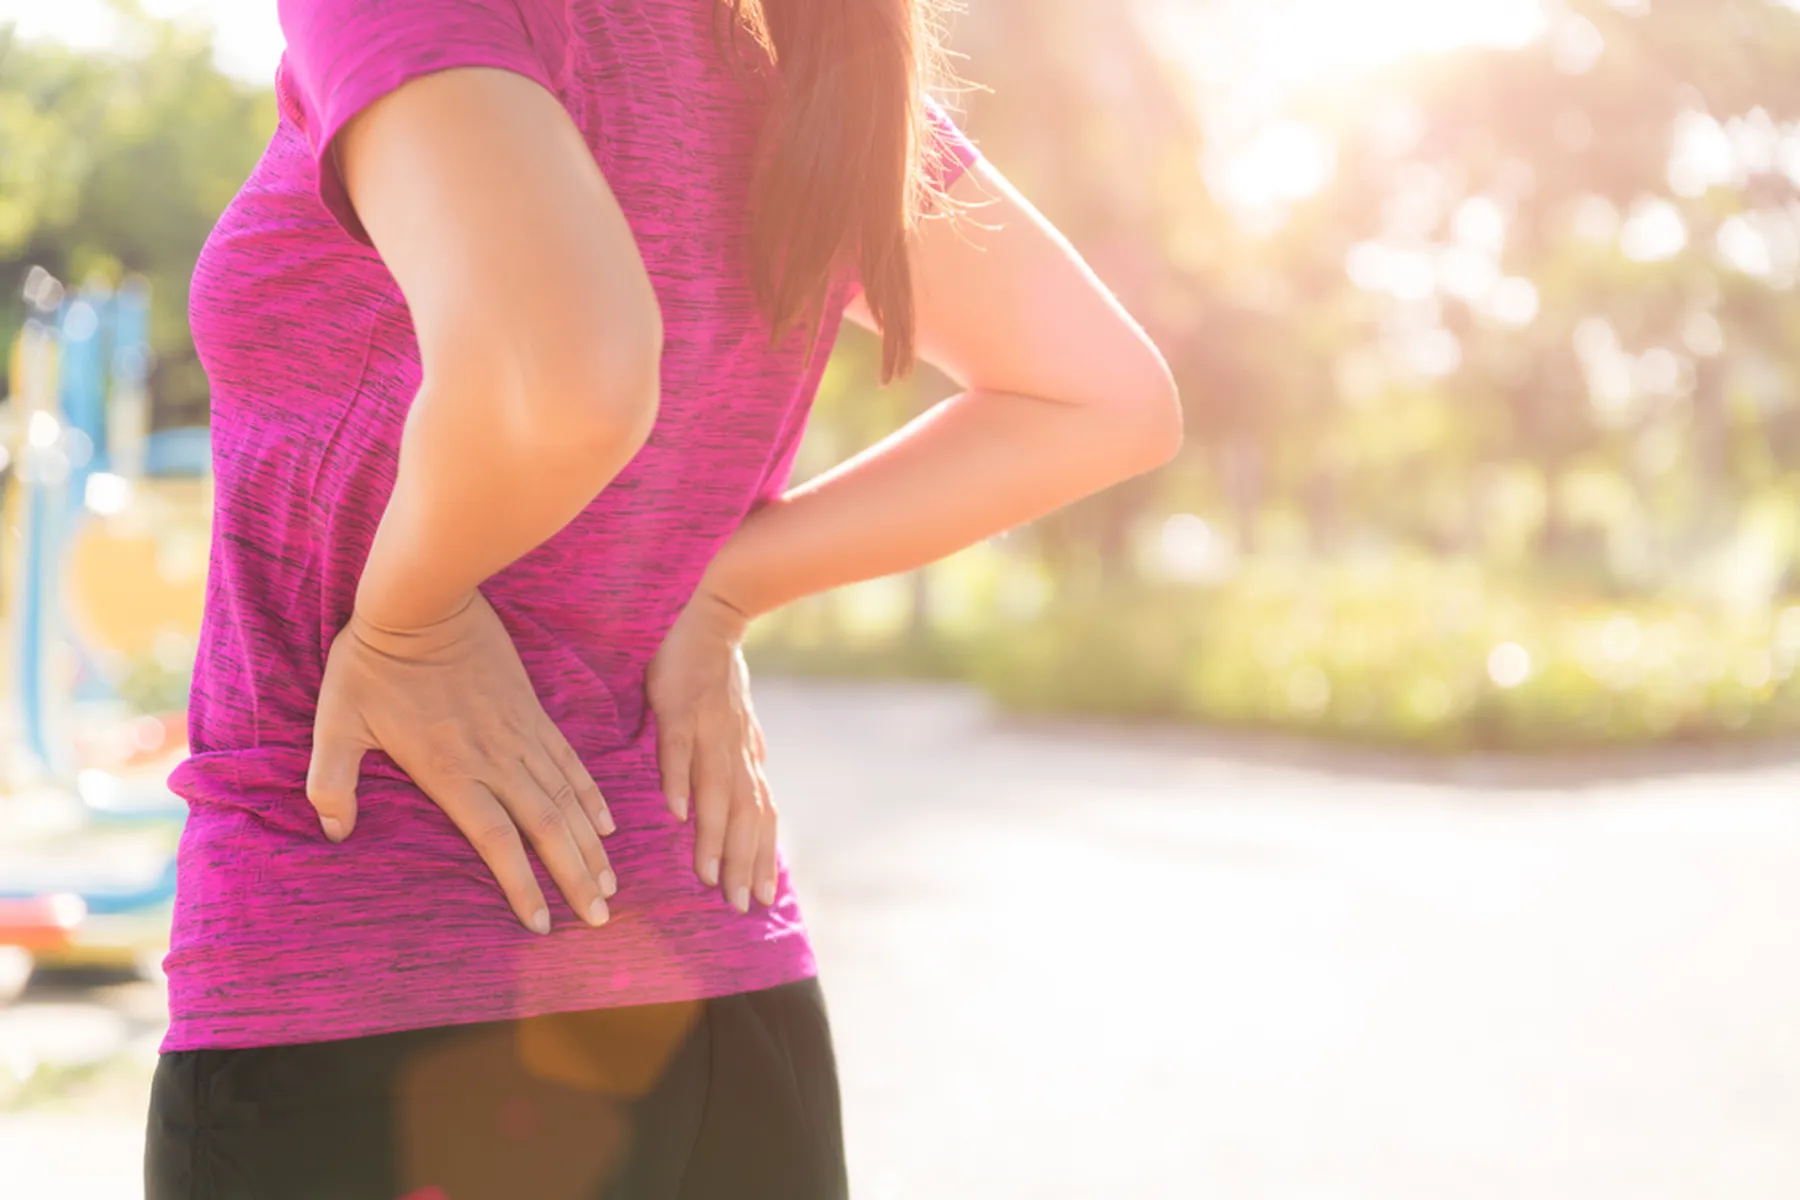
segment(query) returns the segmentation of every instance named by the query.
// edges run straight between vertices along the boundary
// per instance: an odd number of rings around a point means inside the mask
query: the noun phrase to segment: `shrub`
[[[762,636],[758,664],[792,670],[964,678],[1013,709],[1272,727],[1337,738],[1440,749],[1550,750],[1683,739],[1720,738],[1800,729],[1800,607],[1775,607],[1749,614],[1708,611],[1662,601],[1583,598],[1493,579],[1469,564],[1423,561],[1396,565],[1254,564],[1218,586],[1139,586],[1051,602],[1033,617],[1010,622],[994,614],[979,628],[858,638],[813,636],[805,653],[796,652],[793,621]]]

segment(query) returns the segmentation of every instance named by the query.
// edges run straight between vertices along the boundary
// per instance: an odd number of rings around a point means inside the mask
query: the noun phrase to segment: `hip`
[[[507,1197],[511,1200],[838,1200],[846,1194],[836,1069],[824,999],[815,977],[779,986],[700,1000],[594,1010],[253,1050],[200,1050],[166,1054],[159,1063],[152,1095],[145,1163],[149,1200],[198,1200],[251,1195],[277,1200]]]
[[[564,905],[539,863],[539,881],[551,903],[553,931],[543,937],[523,930],[475,850],[428,799],[409,788],[371,790],[352,839],[335,847],[320,835],[303,795],[247,807],[196,803],[180,851],[168,974],[172,1023],[167,1048],[255,1046],[331,1039],[568,1010],[687,1000],[791,982],[814,969],[805,926],[784,867],[774,904],[741,915],[694,876],[692,826],[675,823],[657,800],[613,801],[619,831],[606,841],[620,884],[607,926],[592,929]]]

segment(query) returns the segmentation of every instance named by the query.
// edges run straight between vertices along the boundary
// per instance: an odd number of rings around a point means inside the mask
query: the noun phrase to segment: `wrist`
[[[457,624],[475,602],[479,591],[472,589],[447,603],[429,606],[415,605],[378,604],[359,590],[349,622],[349,628],[359,640],[376,647],[393,647],[401,644],[416,645]]]
[[[759,617],[781,606],[783,602],[767,595],[767,572],[761,569],[758,540],[769,516],[782,505],[783,500],[777,498],[755,509],[716,553],[703,574],[696,594],[706,594],[712,602],[734,613],[745,626]]]
[[[373,629],[400,632],[421,630],[450,619],[467,608],[479,582],[443,560],[445,556],[426,553],[424,540],[409,514],[419,506],[397,499],[391,501],[373,540],[358,581],[353,603],[357,615]]]
[[[703,578],[687,606],[695,616],[733,642],[741,641],[755,615],[709,574]]]

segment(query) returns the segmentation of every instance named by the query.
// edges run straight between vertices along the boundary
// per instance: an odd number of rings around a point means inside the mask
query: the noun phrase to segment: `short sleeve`
[[[525,25],[516,0],[279,0],[278,10],[287,45],[282,71],[304,116],[309,145],[316,162],[322,201],[348,233],[363,243],[370,241],[351,203],[330,147],[346,124],[380,98],[414,79],[453,68],[496,68],[521,75],[555,91],[544,62]]]
[[[946,191],[980,160],[980,152],[937,100],[926,98],[926,115],[930,141],[924,156],[926,169],[934,185],[941,191]]]

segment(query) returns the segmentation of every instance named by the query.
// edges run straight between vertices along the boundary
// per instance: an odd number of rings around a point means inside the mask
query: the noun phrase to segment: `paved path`
[[[1607,780],[1601,770],[1470,765],[1425,770],[1235,739],[1113,733],[998,721],[967,697],[935,690],[773,685],[760,694],[795,860],[823,959],[840,1042],[854,1178],[860,1200],[1059,1200],[1078,1197],[1465,1200],[1791,1200],[1800,1194],[1800,766],[1721,755],[1706,769]],[[146,1056],[134,1007],[155,994],[127,987],[111,997],[124,1064],[26,1114],[0,1115],[0,1194],[85,1200],[135,1197],[135,1114]],[[0,1048],[18,1054],[20,1021],[95,1019],[69,997],[45,997],[0,1015]],[[1672,756],[1649,766],[1694,767]]]

